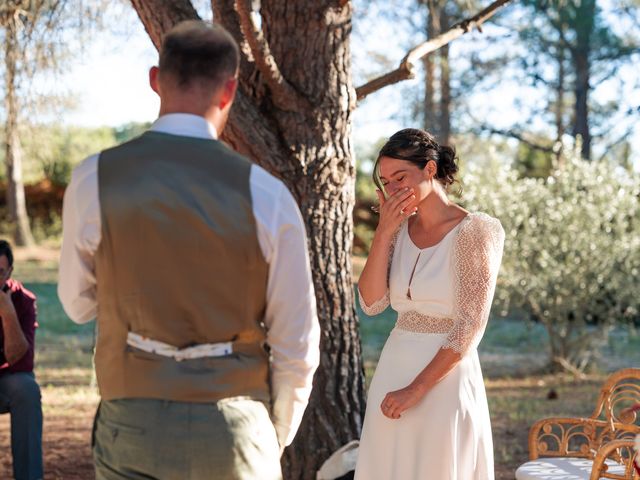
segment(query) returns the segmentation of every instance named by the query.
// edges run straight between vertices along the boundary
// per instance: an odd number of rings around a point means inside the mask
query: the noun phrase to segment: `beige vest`
[[[102,223],[102,238],[95,257],[98,292],[98,331],[95,360],[98,385],[103,399],[132,398],[152,398],[193,402],[208,402],[239,395],[269,402],[269,357],[265,343],[264,314],[268,268],[258,241],[249,184],[251,163],[216,140],[200,139],[147,131],[137,139],[101,153],[98,165],[99,194]],[[178,361],[131,347],[125,342],[129,331],[181,348],[208,343],[233,342],[233,353],[225,356]]]

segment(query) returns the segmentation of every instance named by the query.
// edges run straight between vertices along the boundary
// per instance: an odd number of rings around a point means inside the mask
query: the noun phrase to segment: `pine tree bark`
[[[590,62],[592,37],[595,26],[596,4],[595,0],[586,0],[579,3],[576,12],[576,44],[572,51],[572,57],[575,74],[575,103],[574,136],[580,136],[582,139],[581,156],[587,160],[591,158],[591,137],[589,119],[589,109],[588,102],[590,91],[590,82],[591,66]]]
[[[449,46],[445,45],[439,50],[440,68],[440,95],[439,118],[439,141],[443,144],[447,145],[450,143],[451,129],[450,115],[451,107],[451,93],[450,76],[449,53]],[[446,31],[449,27],[449,16],[446,11],[446,6],[443,6],[440,16],[440,31]]]
[[[450,120],[451,98],[449,56],[449,45],[445,45],[434,55],[427,55],[423,60],[425,71],[425,91],[423,103],[424,111],[424,128],[434,135],[442,144],[449,144],[451,132]],[[428,12],[427,27],[427,39],[432,39],[449,29],[449,18],[446,11],[445,3],[438,0],[427,0],[426,4]]]
[[[26,206],[24,187],[22,176],[22,153],[18,130],[18,106],[16,78],[17,78],[18,58],[20,50],[16,21],[12,16],[8,14],[5,29],[5,110],[6,114],[5,131],[5,154],[7,185],[6,199],[9,218],[13,228],[13,239],[16,246],[30,246],[35,243],[31,232]]]
[[[565,54],[564,49],[560,48],[557,60],[558,64],[558,80],[556,88],[556,106],[555,111],[556,141],[560,142],[565,132],[564,112],[565,104],[564,94],[565,92]]]
[[[423,63],[425,70],[425,88],[423,104],[424,112],[424,128],[438,137],[438,117],[435,98],[437,81],[435,59],[435,55],[428,55],[423,58]],[[436,1],[428,0],[427,3],[428,10],[427,29],[427,40],[434,38],[439,34],[438,7]]]
[[[359,438],[365,403],[364,379],[351,276],[352,212],[355,201],[355,167],[350,139],[352,113],[356,103],[356,94],[352,84],[349,43],[352,9],[351,2],[322,0],[311,2],[292,2],[285,0],[262,0],[260,8],[262,33],[286,86],[267,67],[271,64],[260,56],[266,54],[246,39],[247,18],[234,0],[213,0],[214,17],[228,29],[241,46],[242,60],[239,74],[240,88],[223,138],[236,149],[283,180],[297,200],[307,227],[312,271],[322,332],[321,363],[314,380],[314,389],[298,435],[283,457],[283,470],[287,479],[314,479],[316,471],[331,453],[348,441]],[[131,0],[156,48],[160,45],[162,34],[178,21],[197,16],[189,1]]]
[[[590,159],[591,153],[591,139],[589,121],[589,115],[588,100],[590,87],[589,83],[590,77],[590,71],[589,60],[586,52],[575,52],[574,61],[576,75],[575,86],[575,113],[574,136],[580,136],[582,141],[581,152],[581,156],[585,159]]]

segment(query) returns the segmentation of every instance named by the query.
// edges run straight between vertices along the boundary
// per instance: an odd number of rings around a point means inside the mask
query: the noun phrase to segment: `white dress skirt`
[[[390,304],[398,313],[398,319],[383,349],[370,386],[355,475],[356,480],[494,480],[492,432],[485,389],[477,349],[487,321],[502,253],[504,233],[498,221],[484,214],[470,214],[435,246],[421,249],[411,241],[406,222],[399,231],[391,256],[388,296],[369,307],[360,299],[363,310],[370,315],[378,313]],[[462,355],[462,359],[419,403],[402,413],[400,419],[390,419],[383,415],[380,406],[387,393],[407,387],[442,348],[448,348]]]
[[[369,390],[366,415],[361,440],[355,478],[361,480],[486,480],[494,478],[492,435],[485,389],[477,351],[469,352],[458,365],[415,406],[403,413],[399,419],[389,419],[382,414],[379,406],[387,393],[406,387],[431,360],[445,342],[446,335],[410,332],[394,328],[385,344]]]

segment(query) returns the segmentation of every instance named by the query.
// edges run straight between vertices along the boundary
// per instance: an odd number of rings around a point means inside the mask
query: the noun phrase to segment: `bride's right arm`
[[[389,290],[388,283],[389,271],[394,245],[398,230],[401,224],[412,212],[405,212],[401,209],[412,201],[413,190],[402,190],[397,192],[385,201],[381,193],[377,191],[380,201],[380,218],[365,266],[361,274],[358,285],[359,298],[362,309],[368,315],[375,315],[382,312],[389,304]]]
[[[392,254],[393,236],[385,237],[375,234],[366,263],[359,280],[358,285],[359,300],[362,309],[367,315],[371,316],[382,312],[389,305],[388,272]]]

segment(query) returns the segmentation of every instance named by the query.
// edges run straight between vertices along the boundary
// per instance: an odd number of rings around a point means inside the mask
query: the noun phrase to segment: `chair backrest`
[[[640,405],[640,369],[634,368],[628,368],[616,372],[609,376],[602,388],[599,397],[596,408],[591,418],[607,421],[610,425],[612,430],[616,430],[621,425],[627,427],[631,430],[637,429],[640,433],[640,419],[636,412],[632,407],[636,405]]]

